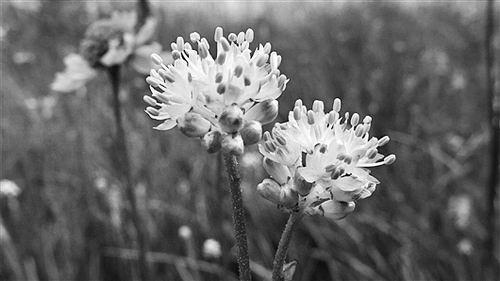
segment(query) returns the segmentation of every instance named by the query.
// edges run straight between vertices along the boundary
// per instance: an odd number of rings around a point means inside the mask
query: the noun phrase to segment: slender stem
[[[144,281],[149,280],[149,275],[148,264],[146,259],[147,247],[147,236],[144,229],[137,205],[137,201],[131,173],[131,167],[126,142],[125,132],[123,124],[121,103],[119,98],[120,78],[120,66],[113,66],[108,69],[108,72],[112,87],[113,99],[113,107],[116,126],[116,131],[114,163],[118,171],[123,178],[125,185],[125,192],[131,207],[131,219],[136,232],[139,255],[138,263],[140,279]]]
[[[282,274],[283,270],[283,267],[287,253],[288,248],[291,240],[292,234],[295,228],[296,224],[302,218],[302,213],[297,211],[292,211],[288,219],[287,223],[283,232],[280,239],[277,251],[275,255],[273,263],[272,280],[275,281],[283,281],[284,279]]]
[[[495,259],[495,225],[496,221],[495,214],[495,203],[497,190],[499,183],[499,174],[500,134],[500,96],[495,96],[494,48],[493,44],[494,28],[494,0],[489,0],[486,7],[485,43],[486,86],[488,99],[488,119],[490,123],[490,167],[486,198],[487,202],[487,229],[488,235],[485,244],[485,264],[491,271],[492,276],[496,276],[497,272],[495,272],[497,267]]]
[[[250,281],[251,279],[247,241],[246,227],[245,222],[245,217],[243,205],[242,195],[240,186],[241,180],[238,161],[236,156],[231,154],[224,154],[224,159],[230,183],[230,189],[232,201],[233,215],[233,220],[236,242],[238,250],[237,259],[239,270],[239,275],[240,281]]]

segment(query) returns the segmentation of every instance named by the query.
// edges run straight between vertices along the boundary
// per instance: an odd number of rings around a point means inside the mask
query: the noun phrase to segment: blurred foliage
[[[390,135],[392,141],[383,152],[396,154],[399,158],[394,165],[377,169],[373,172],[382,182],[372,197],[360,203],[354,214],[339,222],[331,222],[321,218],[308,218],[301,223],[293,239],[289,259],[298,261],[296,280],[481,280],[482,242],[487,234],[483,227],[487,126],[484,84],[482,2],[449,4],[401,5],[382,3],[347,4],[309,3],[221,3],[215,4],[167,3],[154,8],[160,20],[159,40],[166,47],[178,36],[186,37],[194,30],[211,38],[214,28],[219,25],[232,32],[253,27],[257,42],[271,42],[283,59],[281,70],[292,80],[280,101],[280,121],[284,121],[295,100],[301,97],[308,106],[317,98],[332,104],[334,97],[341,97],[346,110],[374,116],[374,136]],[[0,279],[83,280],[131,280],[138,273],[128,249],[135,248],[122,187],[109,161],[114,129],[110,104],[111,94],[106,76],[100,77],[83,90],[71,95],[58,95],[48,90],[54,74],[63,68],[62,57],[76,49],[88,24],[115,9],[134,9],[131,3],[112,5],[105,1],[91,2],[41,1],[37,7],[24,8],[21,1],[2,5],[1,35],[1,178],[13,179],[23,191],[17,198],[1,197],[1,237],[2,253]],[[237,272],[234,255],[229,197],[219,155],[207,155],[196,141],[189,141],[176,130],[165,132],[151,130],[153,123],[143,112],[142,96],[148,91],[144,78],[131,71],[124,74],[123,97],[127,135],[140,204],[150,237],[152,251],[158,253],[153,267],[155,278],[166,280],[189,280],[190,276],[202,276],[203,280],[230,280]],[[254,193],[255,186],[264,177],[258,153],[250,151],[241,159],[244,170],[244,196],[247,209],[251,259],[260,273],[271,267],[272,257],[287,216]],[[217,239],[222,245],[222,258],[203,257],[200,249],[207,238]],[[180,239],[177,229],[186,224],[193,230],[192,242]],[[197,266],[203,269],[198,273],[186,266],[185,256],[208,262]]]

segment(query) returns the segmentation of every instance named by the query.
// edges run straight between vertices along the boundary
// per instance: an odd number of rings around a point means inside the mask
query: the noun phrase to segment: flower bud
[[[275,204],[284,206],[290,208],[294,207],[298,201],[298,197],[296,193],[292,190],[286,186],[282,187],[275,181],[271,179],[264,179],[264,181],[257,186],[257,192],[264,198],[270,201]]]
[[[312,183],[307,182],[303,177],[301,177],[299,173],[295,173],[294,180],[294,188],[300,195],[304,196],[310,193],[312,187]]]
[[[260,122],[256,121],[248,121],[244,126],[240,132],[242,138],[245,145],[251,145],[256,143],[260,141],[262,134],[262,126]]]
[[[235,105],[228,106],[222,113],[219,119],[219,122],[223,130],[228,133],[235,133],[239,131],[243,126],[243,113],[241,109],[241,108],[234,104]]]
[[[223,153],[229,153],[235,155],[239,155],[243,154],[244,150],[244,145],[242,137],[238,134],[236,135],[228,134],[224,136],[223,136],[221,145]]]
[[[177,119],[177,124],[182,133],[190,137],[200,137],[205,135],[210,130],[211,126],[210,122],[204,118],[200,114],[194,113],[186,113],[185,115]]]
[[[251,108],[245,113],[245,120],[255,120],[260,122],[263,124],[267,124],[273,121],[277,117],[278,113],[278,100],[269,99],[271,100],[266,100],[255,105]]]
[[[206,149],[208,153],[214,153],[220,150],[221,148],[222,134],[218,131],[212,131],[205,134],[202,139],[202,144]]]
[[[274,161],[268,158],[264,158],[263,162],[263,166],[266,171],[274,180],[280,184],[284,184],[289,181],[288,180],[291,175],[287,167],[280,163]]]
[[[338,220],[343,218],[353,211],[354,211],[355,207],[355,203],[353,202],[342,202],[334,200],[328,200],[317,207],[324,217],[334,220]]]

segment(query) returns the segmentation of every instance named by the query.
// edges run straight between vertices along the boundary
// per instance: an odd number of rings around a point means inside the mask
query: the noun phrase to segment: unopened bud
[[[227,107],[222,113],[219,119],[219,123],[224,131],[228,133],[234,133],[239,131],[243,126],[243,112],[239,106],[235,105],[230,105],[232,106]]]
[[[241,130],[240,133],[242,137],[243,141],[245,145],[251,145],[256,143],[259,142],[262,136],[262,125],[260,122],[252,120],[252,121],[247,122]]]
[[[245,118],[248,120],[255,120],[260,122],[263,124],[267,124],[273,121],[277,117],[278,113],[278,100],[269,99],[271,100],[266,100],[255,105],[251,108],[245,113]]]
[[[313,184],[308,182],[303,178],[301,177],[299,173],[295,173],[294,182],[294,188],[299,194],[303,196],[307,195],[311,191],[312,185]]]
[[[277,182],[271,179],[264,179],[264,181],[257,186],[257,192],[264,198],[270,201],[275,204],[284,206],[290,208],[296,205],[298,200],[297,194],[292,190],[286,186],[284,187],[280,186]]]
[[[221,148],[222,134],[218,131],[210,131],[203,136],[202,141],[202,145],[204,146],[208,153],[214,153],[220,150]]]
[[[242,155],[244,151],[244,145],[242,137],[238,134],[234,135],[230,134],[226,134],[228,135],[223,136],[221,146],[222,146],[222,150],[224,153],[236,155]]]
[[[325,202],[318,206],[318,208],[323,215],[325,217],[334,220],[338,220],[343,218],[349,214],[350,213],[354,211],[355,207],[355,203],[353,202],[342,202],[334,200],[329,200]]]
[[[190,137],[201,137],[205,135],[209,131],[211,127],[211,123],[207,119],[203,118],[200,114],[188,112],[183,116],[177,119],[177,124],[182,133]]]
[[[265,170],[274,180],[280,184],[284,184],[288,182],[289,177],[291,176],[289,171],[287,167],[280,163],[274,161],[268,158],[264,158],[263,162],[263,166]]]

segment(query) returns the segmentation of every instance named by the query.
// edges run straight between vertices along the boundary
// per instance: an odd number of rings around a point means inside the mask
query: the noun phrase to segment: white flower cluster
[[[244,145],[256,144],[262,137],[262,124],[270,123],[276,118],[278,111],[277,99],[285,89],[288,79],[278,69],[282,57],[271,51],[271,44],[260,45],[252,54],[250,44],[255,37],[252,29],[237,34],[231,33],[225,38],[221,27],[215,29],[216,54],[215,59],[210,53],[210,46],[206,38],[202,38],[195,32],[190,35],[190,43],[179,37],[171,45],[174,62],[170,66],[154,53],[151,60],[159,67],[151,70],[150,75],[146,80],[150,85],[152,96],[145,96],[144,101],[149,104],[145,111],[151,118],[163,122],[154,128],[161,130],[168,130],[176,126],[188,137],[199,137],[209,152],[215,152],[221,149],[226,152],[238,155],[243,153]],[[197,46],[195,50],[191,44]]]
[[[134,29],[138,18],[134,12],[115,12],[110,18],[99,20],[90,25],[86,32],[85,36],[80,45],[80,54],[70,54],[64,59],[65,69],[63,72],[57,73],[54,81],[51,86],[52,89],[59,92],[70,92],[75,91],[81,88],[90,80],[96,76],[96,68],[105,68],[126,63],[128,63],[139,73],[148,74],[151,67],[149,57],[151,53],[160,53],[162,49],[161,45],[151,40],[155,34],[156,26],[156,20],[152,17],[148,17],[140,29],[136,32]],[[162,56],[169,57],[168,53]]]
[[[307,110],[301,100],[297,100],[293,111],[289,112],[288,123],[276,124],[271,133],[265,132],[263,139],[263,143],[259,145],[259,150],[264,156],[264,167],[271,178],[264,180],[258,187],[259,193],[267,199],[290,210],[301,210],[310,215],[319,214],[332,219],[338,219],[342,218],[354,210],[356,200],[362,199],[371,195],[379,181],[370,174],[370,168],[382,165],[389,165],[395,161],[395,155],[384,156],[377,149],[390,141],[388,136],[379,139],[368,136],[372,118],[367,116],[360,120],[360,116],[355,112],[351,117],[348,112],[342,117],[340,113],[341,104],[340,99],[335,99],[332,110],[324,113],[324,102],[315,100],[311,110]]]

